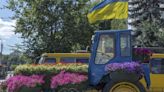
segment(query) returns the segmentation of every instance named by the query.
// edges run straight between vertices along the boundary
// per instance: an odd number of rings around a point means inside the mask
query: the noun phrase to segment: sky
[[[1,53],[5,54],[9,54],[13,51],[11,49],[13,48],[10,46],[14,46],[16,44],[20,44],[22,43],[22,39],[20,38],[20,34],[15,34],[14,29],[15,31],[16,21],[16,20],[10,18],[14,15],[14,12],[11,11],[7,9],[3,9],[4,5],[7,5],[7,0],[0,0],[0,45],[2,41],[3,47],[3,52]]]

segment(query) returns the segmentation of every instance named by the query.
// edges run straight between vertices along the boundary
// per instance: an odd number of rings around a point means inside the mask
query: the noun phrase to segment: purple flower
[[[143,71],[141,65],[139,63],[132,61],[131,62],[117,63],[112,63],[107,65],[106,64],[105,71],[110,72],[116,72],[119,71],[117,72],[123,71],[121,72],[135,73],[141,75],[143,74]]]
[[[144,48],[135,48],[134,51],[134,57],[140,59],[144,64],[145,62],[148,63],[150,59],[150,55],[151,57],[153,52],[151,50]]]
[[[135,48],[134,50],[135,54],[141,54],[139,55],[148,54],[152,54],[152,51],[148,49],[144,48]]]

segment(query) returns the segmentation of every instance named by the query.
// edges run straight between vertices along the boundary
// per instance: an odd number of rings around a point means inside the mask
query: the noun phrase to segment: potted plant
[[[109,72],[110,76],[111,79],[114,80],[124,80],[137,81],[142,77],[143,73],[143,71],[141,65],[139,63],[131,61],[132,62],[117,63],[113,63],[109,64],[105,67],[105,71]]]
[[[8,79],[7,82],[7,91],[10,92],[41,92],[42,88],[41,90],[41,87],[44,82],[43,78],[44,76],[37,75],[27,76],[21,75],[18,75],[14,76]]]
[[[146,48],[134,48],[133,56],[135,60],[139,61],[141,63],[149,63],[149,61],[153,53],[152,51]]]

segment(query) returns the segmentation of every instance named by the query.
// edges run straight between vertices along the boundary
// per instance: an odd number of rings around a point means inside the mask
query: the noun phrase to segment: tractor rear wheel
[[[106,84],[103,90],[103,92],[146,92],[146,91],[143,85],[138,81],[139,82],[125,81],[114,81],[112,80]]]

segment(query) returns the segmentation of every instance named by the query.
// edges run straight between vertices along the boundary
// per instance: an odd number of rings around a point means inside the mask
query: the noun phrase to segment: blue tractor
[[[112,80],[109,75],[110,75],[109,73],[105,71],[105,67],[107,64],[114,63],[120,63],[130,61],[128,62],[132,61],[132,51],[131,34],[131,30],[116,30],[110,31],[112,30],[104,30],[102,31],[96,31],[93,40],[92,38],[91,56],[91,60],[90,58],[88,73],[89,71],[89,84],[93,86],[101,85],[104,84],[103,88],[103,92],[146,92],[145,87],[139,82],[141,81],[132,81],[122,80],[116,81],[118,80]],[[144,78],[148,88],[150,85],[150,80],[149,71],[148,67],[144,66],[146,67],[143,66],[144,70]]]

